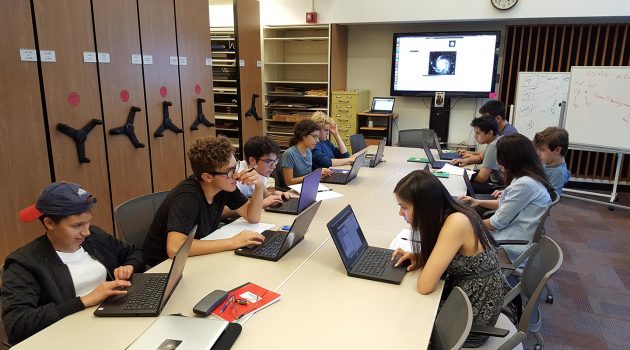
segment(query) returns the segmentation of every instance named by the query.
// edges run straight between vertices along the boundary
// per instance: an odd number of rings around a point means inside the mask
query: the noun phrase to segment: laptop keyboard
[[[267,257],[274,257],[278,255],[282,246],[284,242],[283,238],[284,238],[283,234],[276,234],[270,238],[266,238],[264,244],[262,245],[254,251],[256,254]]]
[[[152,276],[148,278],[142,286],[140,290],[136,290],[127,300],[123,306],[123,310],[155,310],[159,307],[168,277],[167,275],[162,275],[160,276]]]
[[[333,173],[332,175],[326,178],[325,179],[326,182],[331,183],[344,183],[346,178],[347,174],[343,173]]]
[[[377,276],[382,275],[391,258],[392,251],[384,249],[376,249],[370,248],[363,254],[360,260],[357,264],[353,269],[356,272]]]
[[[299,201],[297,200],[292,200],[290,201],[284,202],[281,207],[281,210],[290,212],[294,212],[297,211]]]

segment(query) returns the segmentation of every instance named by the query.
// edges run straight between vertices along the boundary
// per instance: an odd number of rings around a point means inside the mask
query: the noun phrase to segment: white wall
[[[626,17],[630,16],[630,0],[520,0],[513,9],[505,11],[496,10],[488,0],[462,0],[440,1],[414,0],[314,0],[314,9],[318,14],[318,22],[323,23],[339,23],[343,24],[358,23],[413,22],[467,21],[517,21],[536,19],[562,19],[565,23],[568,19],[579,18],[596,18],[596,23],[605,19],[601,17]],[[262,25],[305,24],[305,12],[311,11],[311,0],[260,0]]]
[[[211,27],[234,27],[234,5],[232,0],[209,0],[209,19]]]

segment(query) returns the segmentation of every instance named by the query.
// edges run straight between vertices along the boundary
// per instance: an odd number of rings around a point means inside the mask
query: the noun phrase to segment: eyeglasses
[[[277,165],[279,163],[279,159],[277,158],[275,159],[259,159],[259,161],[263,161],[267,166]]]
[[[310,136],[317,140],[319,140],[319,133],[315,134],[311,133],[313,134],[309,134]]]
[[[217,171],[208,172],[206,173],[213,175],[224,175],[228,178],[231,178],[234,174],[236,170],[236,167],[231,167],[233,168],[229,168],[226,172],[215,172]]]

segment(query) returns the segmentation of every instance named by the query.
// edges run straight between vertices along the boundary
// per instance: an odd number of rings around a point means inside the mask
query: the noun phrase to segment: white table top
[[[386,247],[399,231],[409,227],[398,214],[398,208],[392,191],[397,182],[410,171],[424,168],[424,164],[406,162],[410,156],[425,156],[421,149],[386,147],[384,162],[373,168],[362,168],[357,177],[347,185],[326,185],[345,196],[323,202],[304,240],[277,262],[246,258],[227,252],[189,258],[181,281],[161,314],[179,313],[192,317],[192,308],[203,296],[216,289],[228,290],[249,281],[280,293],[281,301],[242,321],[243,331],[234,346],[235,349],[271,348],[278,349],[364,348],[375,349],[403,347],[427,348],[442,288],[427,296],[417,293],[416,286],[419,270],[406,275],[401,285],[396,285],[349,277],[324,224],[348,204],[352,205],[369,245]],[[61,320],[19,344],[12,349],[62,348],[67,349],[124,349],[156,319],[129,317],[102,318],[93,316],[94,308],[89,308]],[[447,179],[440,179],[454,196],[465,193],[465,186],[461,176],[452,175]],[[261,222],[278,225],[291,224],[295,216],[263,212]],[[171,264],[169,260],[155,267],[151,272],[166,272]],[[370,146],[370,151],[375,152],[376,146]]]

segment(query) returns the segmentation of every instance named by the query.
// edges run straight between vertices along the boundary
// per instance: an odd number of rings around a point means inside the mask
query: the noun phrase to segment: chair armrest
[[[494,327],[490,326],[472,325],[470,332],[472,334],[484,335],[496,337],[504,337],[508,335],[509,334],[509,330]]]
[[[482,213],[482,219],[488,219],[493,216],[496,211],[497,210],[488,210]]]
[[[500,269],[505,270],[512,270],[512,271],[516,270],[516,267],[514,265],[508,264],[500,264]]]
[[[526,245],[530,243],[528,240],[496,240],[496,243],[500,245]]]

